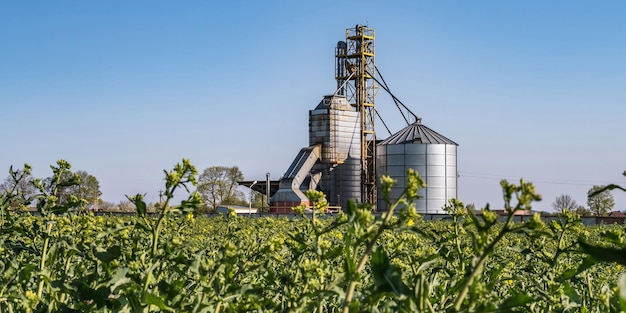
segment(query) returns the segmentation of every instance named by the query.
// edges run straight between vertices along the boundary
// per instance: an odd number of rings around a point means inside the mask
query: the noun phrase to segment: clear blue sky
[[[586,192],[593,184],[626,183],[621,173],[626,169],[626,87],[626,1],[161,1],[1,1],[0,8],[0,121],[3,139],[0,169],[29,162],[39,178],[50,174],[48,166],[61,158],[99,178],[104,200],[119,202],[125,194],[146,193],[149,201],[156,201],[163,184],[162,169],[169,169],[182,158],[189,158],[200,170],[213,165],[239,166],[247,179],[263,179],[268,171],[275,180],[285,171],[300,148],[308,144],[308,113],[325,94],[334,92],[334,45],[345,37],[345,29],[366,22],[376,30],[376,62],[395,95],[422,117],[424,124],[459,143],[460,199],[468,203],[502,205],[499,178],[516,180],[522,177],[534,182],[544,198],[535,208],[548,211],[556,195],[567,194],[586,205]],[[376,105],[394,132],[405,126],[387,94],[380,93]],[[626,193],[613,192],[619,209],[626,210]],[[379,138],[389,136],[379,128]]]

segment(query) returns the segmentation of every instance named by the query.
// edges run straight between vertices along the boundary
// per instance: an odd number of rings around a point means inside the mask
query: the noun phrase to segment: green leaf
[[[25,264],[22,269],[19,273],[19,279],[22,281],[29,281],[31,277],[31,275],[36,269],[35,265],[31,264]]]
[[[475,226],[477,230],[481,231],[483,228],[483,226],[478,219],[473,211],[469,210],[471,211],[468,211],[468,215],[469,219],[467,221],[474,225]],[[485,208],[488,209],[488,208],[489,207]]]
[[[66,213],[69,209],[69,207],[67,206],[62,206],[58,205],[53,207],[50,209],[50,212],[58,215]]]
[[[154,305],[158,307],[162,310],[170,312],[174,312],[174,311],[171,307],[167,306],[163,300],[159,297],[151,293],[147,293],[145,297],[145,303],[149,305]]]
[[[356,263],[352,255],[351,247],[352,245],[352,237],[350,233],[346,233],[344,236],[344,243],[343,247],[344,253],[344,269],[347,275],[347,277],[352,277],[356,272]]]
[[[140,194],[136,194],[135,196],[131,197],[126,196],[129,201],[135,205],[137,214],[141,217],[146,216],[147,210],[147,206],[145,202],[143,200],[144,196]]]
[[[610,184],[608,185],[603,187],[589,194],[589,197],[592,197],[597,195],[607,190],[619,189],[623,191],[626,191],[626,188],[620,186],[615,184]],[[626,173],[626,172],[624,173],[625,175]]]
[[[420,272],[424,271],[429,266],[435,262],[440,258],[440,255],[435,253],[436,254],[432,254],[423,259],[419,260],[419,264],[421,264],[417,267],[417,271]]]
[[[127,229],[134,227],[134,224],[125,225],[123,224],[117,224],[115,227],[106,229],[105,231],[101,231],[97,233],[96,238],[97,239],[108,237],[111,235],[121,231]]]
[[[521,306],[525,305],[534,301],[535,300],[531,297],[525,294],[514,294],[508,298],[503,301],[500,305],[498,311],[506,311],[512,308]]]
[[[99,248],[95,248],[94,255],[97,258],[101,261],[105,263],[108,263],[120,257],[121,253],[121,249],[119,245],[117,245],[109,248],[105,251]]]
[[[391,264],[387,253],[383,248],[377,247],[372,254],[371,259],[371,268],[375,286],[379,291],[388,292],[392,292],[398,295],[406,294],[408,289],[402,280],[402,273],[399,267],[393,264]]]
[[[622,265],[626,265],[626,250],[614,248],[606,247],[595,246],[587,243],[579,239],[579,243],[583,250],[583,251],[590,255],[594,258],[599,261],[608,262],[614,262],[618,263]]]
[[[134,224],[135,229],[139,229],[148,232],[152,231],[151,225],[149,225],[145,224],[142,220],[136,221],[138,222]]]
[[[622,232],[621,229],[619,233],[616,231],[611,231],[605,232],[601,234],[604,239],[607,239],[608,242],[619,245],[622,243]]]
[[[346,209],[345,211],[347,215],[349,215],[353,214],[356,210],[356,204],[354,200],[353,199],[349,199],[347,202]]]
[[[145,202],[143,201],[139,201],[135,203],[136,207],[137,214],[141,217],[146,215],[147,211],[147,207]]]
[[[583,261],[576,269],[569,269],[564,272],[557,280],[557,281],[562,282],[566,281],[579,274],[593,266],[593,265],[597,263],[592,256],[587,256]]]
[[[619,291],[618,294],[619,304],[622,311],[626,311],[626,273],[622,273],[619,277],[617,282]]]
[[[184,294],[185,290],[185,280],[176,280],[171,282],[161,281],[157,284],[158,288],[160,294],[166,297],[170,303],[176,304],[181,298]]]
[[[408,230],[424,238],[431,240],[436,240],[435,236],[432,233],[432,232],[427,229],[422,228],[423,227],[413,226],[408,229]]]
[[[356,264],[354,260],[350,257],[345,259],[345,268],[346,272],[348,275],[352,275],[356,273]],[[347,248],[344,250],[348,250]]]
[[[131,281],[127,276],[126,276],[130,269],[126,268],[117,268],[111,278],[108,282],[107,284],[112,292],[114,291],[120,286]]]
[[[349,304],[349,312],[361,312],[361,306],[359,301],[355,299],[353,299]]]
[[[200,268],[201,268],[201,264],[205,250],[200,250],[193,256],[193,260],[191,264],[188,268],[189,272],[196,275],[201,275]]]
[[[80,281],[76,281],[71,284],[76,288],[78,295],[79,300],[92,300],[96,303],[97,307],[101,307],[105,305],[105,299],[109,296],[108,289],[103,287],[96,290],[94,289],[84,282]]]
[[[571,286],[568,282],[564,282],[563,284],[563,288],[565,295],[567,295],[570,301],[570,303],[580,304],[581,302],[580,296],[575,289],[571,287]]]

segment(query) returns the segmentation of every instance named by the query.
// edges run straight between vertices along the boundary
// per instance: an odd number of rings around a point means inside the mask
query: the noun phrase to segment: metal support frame
[[[375,121],[376,115],[374,104],[379,88],[374,77],[370,75],[377,73],[374,59],[375,51],[374,43],[375,35],[374,29],[361,25],[357,25],[346,30],[346,41],[338,43],[336,51],[336,77],[339,95],[345,93],[350,104],[357,108],[360,114],[362,182],[362,201],[368,203],[375,204],[377,199],[376,190],[375,156],[376,146]]]

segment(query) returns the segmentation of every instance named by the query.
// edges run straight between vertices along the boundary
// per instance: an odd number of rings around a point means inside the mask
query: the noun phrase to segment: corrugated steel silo
[[[392,188],[390,196],[392,202],[398,198],[404,189],[407,177],[407,169],[414,168],[426,182],[427,187],[419,191],[420,199],[416,200],[416,206],[419,213],[446,213],[443,209],[449,199],[457,197],[457,148],[458,144],[422,124],[420,119],[415,123],[408,126],[381,142],[377,146],[377,176],[388,175],[397,180],[399,184]],[[384,211],[388,209],[379,187],[378,194],[377,211]]]
[[[324,97],[315,109],[309,112],[309,145],[322,144],[322,158],[313,168],[311,177],[315,179],[317,173],[321,173],[319,187],[326,195],[331,206],[342,206],[349,199],[361,199],[360,128],[360,117],[356,109],[349,104],[346,96],[336,95],[330,95]]]

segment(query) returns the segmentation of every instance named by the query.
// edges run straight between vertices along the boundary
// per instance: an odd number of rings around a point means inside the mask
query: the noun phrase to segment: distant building
[[[524,215],[524,216],[533,215],[533,211],[532,213],[531,210],[519,210],[514,213],[515,216]],[[499,214],[500,215],[507,215],[507,214],[506,210],[502,209],[497,209],[499,210],[492,210],[495,212]]]
[[[258,210],[257,208],[251,208],[243,206],[231,205],[218,205],[216,211],[219,213],[223,213],[228,214],[232,211],[236,214],[255,214],[259,211]]]

